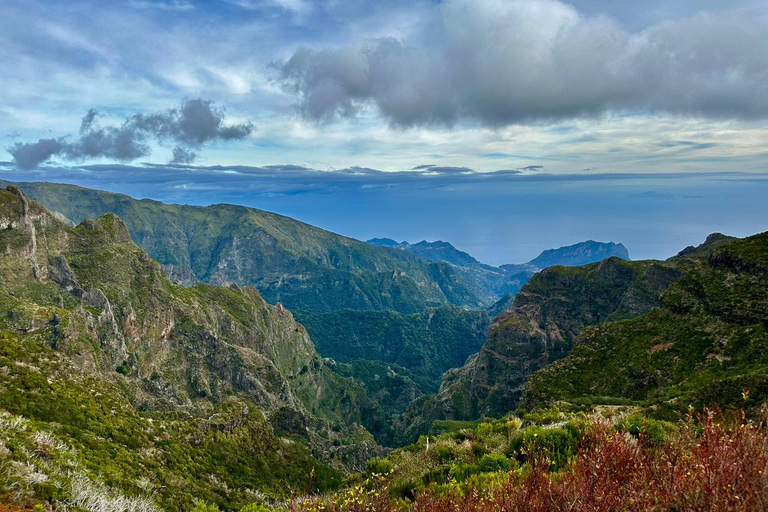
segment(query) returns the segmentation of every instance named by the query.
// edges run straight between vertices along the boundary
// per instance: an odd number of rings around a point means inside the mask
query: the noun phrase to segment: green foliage
[[[497,453],[492,453],[483,456],[477,463],[477,467],[480,472],[495,472],[500,471],[504,472],[510,470],[512,466],[511,462],[503,454]]]
[[[366,472],[370,475],[388,475],[393,469],[393,464],[387,459],[375,458],[367,461],[366,466]]]
[[[215,505],[210,505],[203,502],[198,502],[195,506],[190,512],[220,512],[219,506]]]
[[[531,425],[546,425],[558,422],[562,419],[561,411],[556,407],[551,407],[549,408],[539,408],[530,413],[526,413],[521,416],[524,422]]]
[[[272,512],[270,508],[265,505],[261,503],[253,503],[244,506],[240,510],[240,512]]]
[[[409,370],[430,384],[422,392],[436,392],[442,374],[449,369],[462,365],[468,356],[478,351],[484,342],[490,321],[484,311],[468,310],[452,306],[444,306],[439,308],[431,308],[421,313],[406,315],[392,311],[363,311],[345,310],[320,314],[296,312],[297,319],[306,327],[320,354],[342,362],[358,360],[373,360],[392,363]]]
[[[525,428],[512,439],[508,449],[508,453],[522,463],[527,462],[534,456],[543,457],[547,462],[553,471],[557,471],[570,462],[577,452],[578,444],[578,431],[574,428],[544,428],[537,426],[533,426]]]
[[[76,460],[82,469],[104,478],[109,485],[127,492],[136,492],[135,481],[152,474],[158,492],[157,499],[168,510],[182,510],[192,506],[193,498],[199,498],[230,508],[247,500],[246,494],[231,491],[225,495],[220,494],[220,481],[232,489],[258,488],[276,497],[286,497],[290,488],[302,491],[335,489],[341,484],[341,475],[336,471],[315,461],[307,448],[302,444],[279,439],[255,406],[233,399],[223,404],[211,419],[180,419],[158,417],[152,422],[136,414],[119,389],[109,382],[83,373],[72,367],[62,356],[32,340],[5,333],[0,336],[0,369],[5,385],[0,388],[0,407],[15,414],[21,414],[54,430],[56,436],[77,450]],[[60,500],[66,495],[67,483],[54,484],[38,487],[35,492],[40,499]],[[32,443],[29,432],[14,442]],[[246,405],[251,411],[241,418]]]
[[[661,307],[631,320],[604,323],[581,331],[582,342],[567,358],[539,371],[527,383],[524,401],[528,404],[544,403],[565,400],[578,404],[632,403],[646,408],[646,414],[673,420],[690,406],[755,407],[763,403],[768,396],[768,332],[765,321],[768,316],[768,260],[767,255],[768,235],[762,234],[742,240],[718,240],[705,248],[675,259],[675,263],[688,269],[686,276],[673,284],[663,295]],[[746,401],[741,395],[749,390]]]
[[[626,432],[648,444],[660,446],[664,441],[668,434],[676,430],[676,426],[672,423],[651,418],[646,417],[641,414],[636,412],[619,421],[615,428],[621,432]]]
[[[123,375],[127,375],[129,374],[131,369],[130,365],[127,361],[123,361],[120,365],[116,367],[116,372],[121,374]]]

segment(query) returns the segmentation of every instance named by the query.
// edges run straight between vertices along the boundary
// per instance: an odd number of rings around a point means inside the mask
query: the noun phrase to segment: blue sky
[[[7,150],[0,176],[7,179],[65,181],[147,197],[200,204],[229,201],[275,210],[355,237],[388,236],[399,239],[445,238],[489,262],[521,261],[539,250],[589,237],[626,242],[633,255],[661,257],[715,229],[742,235],[765,229],[763,175],[768,169],[768,11],[763,0],[650,0],[638,3],[615,0],[410,0],[231,0],[227,1],[137,0],[127,2],[7,0],[0,5],[0,139]]]

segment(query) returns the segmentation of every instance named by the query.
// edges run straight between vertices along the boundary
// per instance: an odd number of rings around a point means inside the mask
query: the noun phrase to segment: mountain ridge
[[[264,298],[271,303],[283,302],[289,309],[317,312],[347,309],[394,310],[408,314],[443,304],[478,307],[491,300],[481,286],[446,263],[429,261],[414,255],[385,248],[378,248],[281,215],[243,206],[223,204],[200,206],[168,204],[148,199],[136,200],[127,195],[93,190],[75,186],[37,182],[19,184],[30,197],[76,222],[106,213],[116,213],[123,219],[136,243],[162,264],[166,273],[186,285],[204,282],[221,285],[233,282],[257,287]]]
[[[0,318],[0,407],[55,432],[66,443],[75,445],[89,479],[108,478],[135,494],[127,479],[146,466],[154,467],[158,497],[172,510],[192,506],[191,488],[200,496],[212,499],[228,488],[234,503],[248,503],[247,487],[279,494],[277,474],[298,485],[312,485],[313,474],[323,488],[341,480],[339,470],[361,466],[377,450],[371,436],[360,425],[367,398],[361,385],[332,371],[317,353],[306,331],[282,305],[270,306],[253,287],[197,285],[186,289],[168,281],[158,263],[133,243],[127,226],[113,213],[71,227],[13,186],[0,191],[0,307],[6,312]],[[110,465],[104,450],[118,450],[129,464]],[[74,493],[69,477],[58,477],[58,484]],[[229,455],[214,463],[218,449],[225,445]],[[232,469],[228,461],[238,460],[236,467],[251,467],[248,471]],[[197,466],[187,466],[190,457],[199,457]]]

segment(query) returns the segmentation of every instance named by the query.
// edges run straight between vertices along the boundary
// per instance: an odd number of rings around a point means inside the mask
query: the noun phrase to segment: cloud
[[[173,148],[173,157],[170,163],[177,164],[191,164],[196,160],[197,154],[193,151],[180,146],[176,146],[178,147]]]
[[[136,114],[129,117],[119,126],[98,126],[99,113],[91,108],[82,119],[78,138],[72,142],[66,137],[55,139],[42,139],[34,143],[17,143],[8,149],[18,167],[24,170],[30,170],[55,156],[67,160],[76,161],[88,158],[105,158],[122,162],[128,162],[151,154],[150,141],[175,143],[172,163],[190,164],[198,157],[194,150],[209,142],[219,141],[240,140],[251,134],[254,128],[251,123],[224,125],[224,110],[214,106],[212,101],[197,98],[183,101],[180,107],[150,114]]]
[[[373,38],[338,48],[320,49],[298,48],[289,59],[275,63],[276,78],[282,89],[295,97],[301,116],[321,123],[357,116],[372,105],[392,126],[405,127],[438,125],[451,126],[461,121],[494,127],[516,124],[546,122],[616,112],[658,112],[719,118],[762,119],[768,117],[768,20],[747,10],[697,14],[689,18],[662,22],[632,34],[606,16],[586,17],[568,4],[555,0],[448,0],[435,9],[436,19],[429,32],[412,37],[413,41],[431,41],[425,45],[391,38]]]
[[[40,163],[64,151],[66,144],[60,139],[40,139],[38,142],[25,144],[19,143],[14,144],[9,150],[13,157],[16,164],[19,168],[27,170],[35,168]]]
[[[520,170],[529,171],[539,171],[545,168],[541,165],[530,165],[520,168]]]

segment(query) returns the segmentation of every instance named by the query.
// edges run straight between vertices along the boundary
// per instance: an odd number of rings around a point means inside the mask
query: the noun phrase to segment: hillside
[[[291,310],[319,312],[341,309],[376,310],[393,310],[405,313],[418,313],[429,307],[450,304],[475,307],[492,302],[479,284],[446,263],[429,261],[407,252],[374,246],[332,233],[284,216],[240,206],[221,204],[206,207],[166,204],[150,200],[136,200],[128,196],[67,185],[47,183],[25,183],[20,185],[29,197],[77,222],[109,213],[117,214],[125,223],[134,241],[153,258],[158,261],[173,280],[187,286],[199,282],[221,285],[231,283],[256,287],[268,303],[281,302]]]
[[[683,273],[673,264],[653,261],[630,262],[617,258],[609,258],[601,262],[579,267],[550,267],[535,275],[516,296],[513,307],[504,311],[496,317],[481,350],[470,357],[462,367],[448,371],[444,376],[439,392],[436,396],[422,398],[410,406],[406,416],[406,428],[412,436],[426,431],[435,419],[471,420],[489,416],[499,416],[516,408],[526,380],[534,371],[568,355],[582,327],[606,321],[628,318],[648,312],[659,304],[661,293]]]
[[[648,407],[654,414],[672,417],[689,406],[743,404],[749,407],[759,407],[768,399],[768,338],[766,332],[768,313],[768,232],[740,240],[729,240],[721,236],[711,237],[704,247],[686,249],[674,260],[679,266],[688,268],[686,276],[673,284],[661,297],[661,306],[646,314],[627,321],[605,323],[583,330],[571,354],[566,358],[534,374],[526,385],[523,401],[528,407],[558,400],[597,403],[623,401]]]
[[[626,260],[630,260],[628,250],[621,243],[587,241],[555,249],[546,250],[530,262],[519,264],[508,264],[495,267],[481,263],[469,254],[458,249],[448,242],[440,241],[431,242],[423,241],[413,244],[406,242],[400,242],[387,238],[374,238],[366,242],[372,245],[397,249],[417,255],[432,261],[449,263],[472,280],[479,282],[487,294],[484,299],[492,304],[486,309],[492,318],[513,305],[515,296],[529,279],[537,272],[551,266],[579,266],[600,261],[613,256]]]
[[[443,373],[449,369],[460,365],[482,346],[490,321],[483,310],[466,310],[453,306],[444,306],[439,308],[431,308],[421,313],[406,315],[391,311],[371,312],[348,310],[318,314],[300,314],[298,318],[309,331],[319,331],[313,338],[319,352],[340,362],[348,362],[356,360],[375,360],[398,365],[435,383],[435,391]]]
[[[341,468],[359,467],[374,447],[372,437],[359,425],[367,399],[363,388],[328,369],[304,330],[282,306],[268,306],[254,288],[198,286],[186,289],[169,282],[156,262],[132,242],[127,227],[112,213],[72,227],[13,187],[0,191],[0,308],[0,405],[8,413],[0,425],[2,440],[11,450],[0,455],[44,475],[27,492],[71,500],[80,484],[99,488],[107,484],[120,493],[162,503],[168,510],[190,509],[194,499],[208,499],[232,506],[254,500],[254,491],[285,497],[290,488],[326,488],[339,483]],[[21,445],[31,441],[8,425],[26,425],[63,452],[39,457]]]

